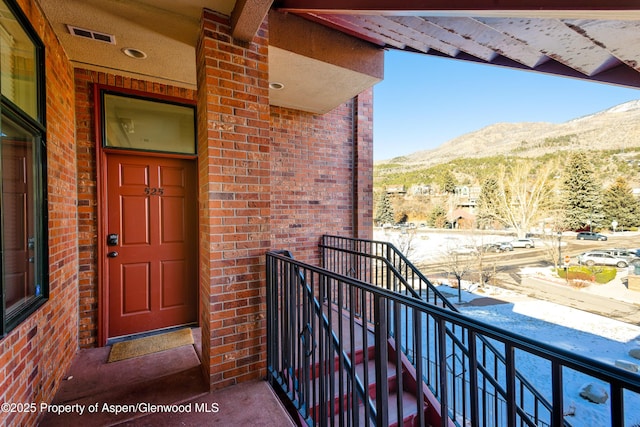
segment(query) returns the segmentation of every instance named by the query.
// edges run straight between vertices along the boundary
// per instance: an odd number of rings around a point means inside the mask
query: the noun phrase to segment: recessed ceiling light
[[[132,58],[139,59],[144,59],[148,56],[147,55],[146,53],[140,50],[133,48],[125,48],[121,50],[124,54]]]
[[[269,88],[272,89],[276,90],[280,90],[284,88],[284,84],[283,84],[279,82],[273,82],[269,83]]]

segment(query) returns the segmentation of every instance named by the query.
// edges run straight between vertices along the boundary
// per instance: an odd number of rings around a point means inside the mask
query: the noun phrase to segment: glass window
[[[117,148],[187,154],[195,154],[195,111],[193,107],[119,95],[103,92],[103,111],[105,127],[104,146]]]
[[[15,4],[6,0],[0,0],[0,232],[0,336],[11,330],[46,301],[48,294],[48,257],[45,135],[42,92],[38,88],[44,76],[43,70],[40,66],[43,62],[43,46]]]
[[[27,114],[36,119],[38,118],[37,89],[37,70],[36,61],[37,51],[33,41],[12,12],[6,2],[2,1],[0,5],[0,61],[1,73],[0,88],[3,97],[16,105]]]
[[[35,262],[39,257],[39,246],[41,242],[37,235],[41,225],[37,221],[36,208],[38,184],[37,170],[38,166],[36,155],[39,142],[34,134],[3,115],[2,120],[2,190],[1,194],[2,208],[2,233],[3,273],[2,277],[5,295],[5,310],[8,317],[13,317],[37,298],[43,296],[43,286],[38,277],[43,277],[36,270],[41,262]]]

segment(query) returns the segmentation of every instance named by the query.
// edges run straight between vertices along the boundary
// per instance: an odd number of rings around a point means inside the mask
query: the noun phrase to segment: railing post
[[[387,289],[391,289],[390,286],[391,281],[392,277],[392,273],[391,268],[390,269],[388,265],[386,268],[386,273],[387,271],[385,282],[386,280],[386,284],[385,288]],[[385,256],[387,261],[389,261],[391,253],[391,248],[387,244],[386,248],[386,252]]]
[[[468,348],[469,354],[468,358],[469,362],[470,380],[470,416],[472,425],[480,425],[479,418],[478,393],[475,391],[478,390],[478,362],[477,357],[476,336],[475,332],[468,328],[467,331],[469,336],[468,341]]]
[[[388,396],[389,392],[388,385],[388,371],[387,367],[388,355],[388,349],[387,342],[388,333],[387,314],[386,316],[387,306],[386,299],[376,295],[374,296],[375,350],[376,384],[376,406],[377,416],[376,425],[381,426],[388,426]]]
[[[610,383],[611,401],[610,405],[611,411],[611,426],[620,426],[624,425],[624,404],[623,391],[620,385],[616,382]]]
[[[449,393],[447,378],[448,376],[446,362],[446,334],[445,330],[446,328],[444,319],[438,316],[437,321],[437,328],[436,332],[438,347],[437,349],[438,353],[439,380],[440,394],[439,393],[441,409],[440,413],[441,419],[441,427],[448,427],[449,413],[448,393]]]
[[[273,386],[274,378],[270,371],[274,366],[274,362],[276,354],[275,349],[279,348],[279,344],[276,340],[278,339],[277,328],[275,324],[276,320],[275,313],[277,313],[277,306],[276,308],[277,297],[274,297],[274,284],[277,283],[274,276],[273,269],[273,264],[274,260],[268,253],[266,256],[266,297],[267,303],[266,307],[267,319],[267,370],[269,383]]]
[[[552,390],[552,402],[551,427],[562,427],[564,423],[563,406],[563,392],[562,365],[556,360],[551,360]]]
[[[414,364],[416,371],[416,381],[418,384],[416,390],[416,396],[419,410],[417,417],[418,425],[421,426],[426,425],[425,417],[424,404],[425,396],[424,398],[423,387],[424,381],[422,360],[423,356],[422,343],[423,332],[422,321],[420,311],[413,309],[413,331],[414,335],[413,339],[414,345]],[[396,351],[399,351],[400,346],[396,344]]]
[[[508,425],[516,426],[516,391],[515,383],[516,379],[515,372],[515,349],[509,343],[505,343],[505,357],[506,361],[505,365],[506,389],[507,411],[507,421]]]
[[[402,359],[401,328],[402,330],[401,321],[402,314],[401,304],[397,301],[392,302],[393,326],[393,334],[395,345],[395,358],[394,362],[395,366],[396,386],[397,394],[396,403],[398,418],[398,420],[403,419],[405,409],[403,403],[402,395],[404,388],[404,381],[402,373],[403,368]],[[420,406],[418,403],[417,408],[420,413]],[[408,314],[405,308],[405,319]],[[419,379],[415,380],[420,384]]]

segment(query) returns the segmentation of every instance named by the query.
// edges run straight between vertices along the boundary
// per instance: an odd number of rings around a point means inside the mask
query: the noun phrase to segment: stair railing
[[[347,380],[327,367],[336,364],[330,336],[320,333],[322,329],[313,317],[309,317],[309,327],[305,329],[307,319],[302,313],[313,309],[299,297],[302,290],[289,290],[289,284],[299,289],[299,280],[292,278],[301,272],[339,342],[350,343],[347,353],[359,346],[385,349],[392,328],[397,336],[403,337],[405,350],[420,362],[416,371],[425,363],[433,363],[438,377],[433,385],[439,399],[426,409],[430,414],[420,424],[447,426],[455,425],[510,426],[541,426],[562,427],[565,422],[563,373],[569,370],[578,372],[587,381],[601,382],[609,391],[609,426],[629,425],[624,413],[624,407],[640,399],[640,377],[615,366],[542,343],[478,321],[459,313],[395,292],[293,260],[280,254],[267,253],[267,331],[268,377],[274,387],[279,388],[308,415],[305,421],[326,425],[374,425],[371,417],[357,417],[354,402],[357,393],[348,394],[348,384],[344,394],[334,392]],[[515,364],[526,358],[535,360],[536,369],[549,376],[549,394],[553,404],[550,413],[532,415],[516,401],[522,392],[516,377]],[[391,422],[391,408],[397,407],[402,417],[411,410],[407,403],[389,399],[389,384],[385,374],[390,355],[386,350],[376,352],[373,378],[368,377],[369,370],[353,375],[363,378],[363,385],[375,384],[375,425],[386,426]],[[504,349],[506,363],[503,368],[481,344],[481,337]],[[465,398],[462,408],[455,409],[456,402],[452,399],[460,387]],[[300,362],[306,357],[320,357],[320,364]],[[460,383],[457,369],[468,374],[468,380]],[[504,404],[490,398],[492,394],[506,396]],[[299,331],[308,331],[308,338],[301,340]],[[339,301],[331,302],[328,295],[338,295]],[[447,366],[450,360],[456,360],[451,370]],[[433,357],[426,357],[425,352],[434,352]],[[319,417],[320,414],[341,419]],[[313,380],[309,385],[299,384]],[[301,399],[302,394],[311,399]],[[373,325],[373,332],[366,326]],[[424,404],[419,400],[412,403]]]
[[[322,267],[328,270],[364,281],[368,283],[394,291],[412,295],[432,304],[453,310],[457,310],[447,297],[443,294],[393,245],[387,242],[328,235],[323,235],[320,242],[321,258]]]
[[[277,385],[288,397],[304,421],[313,426],[320,420],[328,420],[333,413],[346,414],[349,421],[356,425],[360,424],[360,403],[364,404],[363,418],[376,420],[377,411],[355,370],[353,361],[354,351],[349,353],[332,327],[333,313],[320,302],[328,300],[323,292],[328,287],[319,285],[317,295],[306,280],[305,267],[296,263],[290,251],[282,250],[272,252],[267,257],[267,311],[268,323],[267,340],[269,344],[267,353],[269,377],[273,385]],[[355,343],[351,340],[349,349],[355,349]],[[336,400],[328,396],[347,396]],[[336,376],[340,379],[337,383],[332,380]],[[342,337],[342,325],[338,325]],[[279,256],[289,260],[285,263]]]
[[[377,286],[404,294],[453,311],[460,312],[443,294],[392,244],[388,242],[323,235],[320,243],[322,266],[329,270],[355,277]],[[505,405],[508,397],[507,391],[500,388],[496,383],[497,376],[506,369],[507,361],[503,353],[483,337],[479,336],[481,356],[494,360],[493,380],[488,379],[492,376],[487,376],[488,387],[492,387],[495,393],[489,393],[496,401],[496,405]],[[519,390],[518,405],[521,409],[525,407],[525,400],[533,399],[533,404],[529,404],[531,416],[537,422],[539,412],[551,413],[552,405],[521,372],[513,368]],[[465,393],[455,393],[455,388],[451,388],[454,392],[451,398],[453,411],[464,419],[467,412],[471,410],[465,402]],[[437,392],[437,387],[433,387],[440,373],[432,370],[433,364],[427,361],[423,379]],[[446,331],[460,351],[468,355],[467,344],[463,335],[458,340],[455,328]],[[469,387],[466,372],[456,372],[456,377],[462,378],[460,387]],[[408,349],[405,335],[401,348]],[[426,357],[434,357],[435,347],[432,352],[427,352]],[[407,354],[414,365],[418,362]],[[565,420],[564,426],[569,427],[570,423]],[[395,337],[400,341],[403,337]]]

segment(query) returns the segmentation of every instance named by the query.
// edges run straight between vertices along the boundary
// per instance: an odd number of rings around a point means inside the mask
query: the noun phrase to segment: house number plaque
[[[145,187],[144,191],[145,195],[149,195],[153,196],[154,195],[158,196],[162,196],[164,192],[164,190],[162,187],[156,188],[158,187]]]

